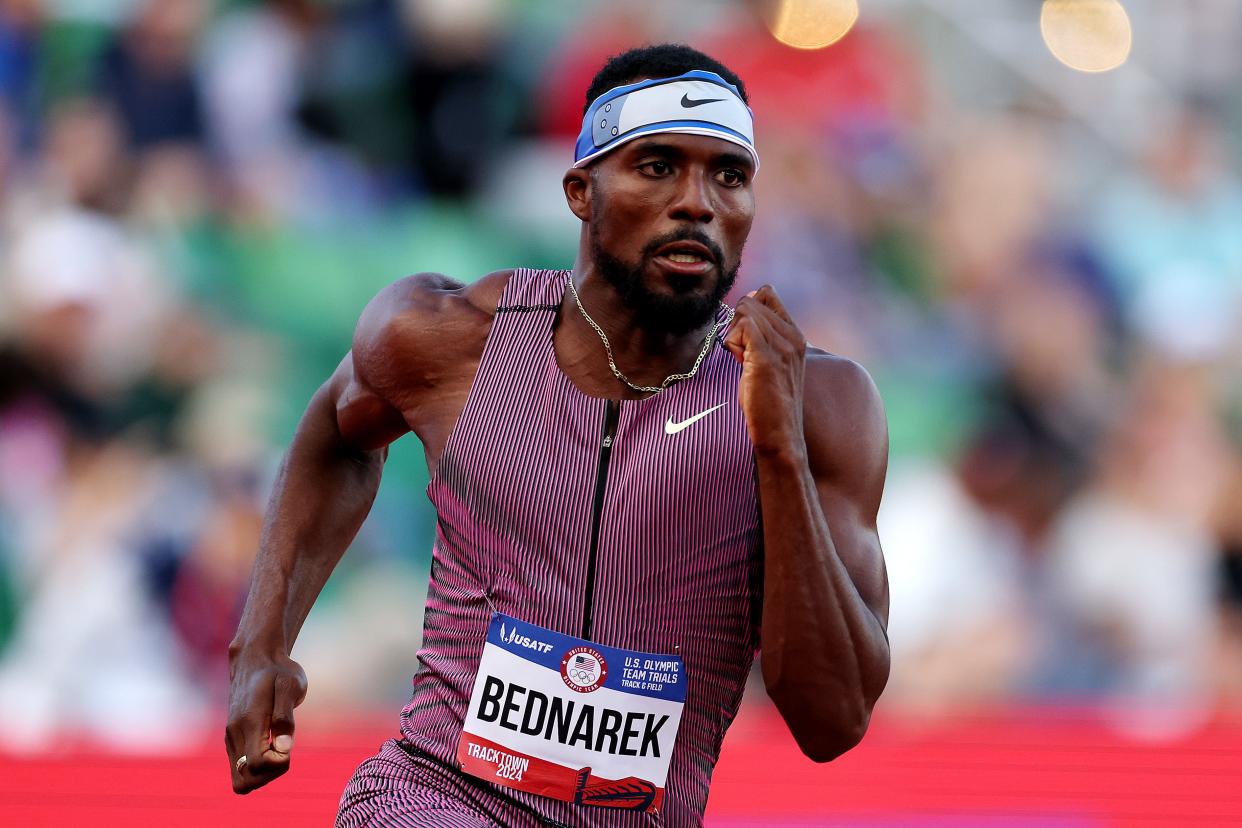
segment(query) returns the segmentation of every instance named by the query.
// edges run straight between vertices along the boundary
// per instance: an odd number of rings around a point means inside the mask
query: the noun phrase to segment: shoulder
[[[368,304],[361,314],[355,334],[355,344],[373,345],[386,338],[403,335],[416,335],[442,326],[489,319],[493,316],[500,297],[513,271],[505,270],[491,273],[470,284],[463,283],[439,273],[421,273],[405,277],[386,286]]]
[[[513,270],[492,272],[468,285],[438,273],[420,273],[397,280],[384,288],[371,300],[361,314],[353,337],[352,348],[355,371],[369,384],[380,390],[396,381],[419,383],[452,368],[455,363],[477,361],[496,311],[497,305]]]
[[[853,483],[865,485],[870,481],[882,487],[888,457],[888,437],[887,420],[879,391],[867,370],[852,360],[808,346],[804,387],[804,422],[809,455],[817,477],[848,478]]]
[[[882,401],[877,386],[868,371],[860,364],[848,358],[836,355],[808,345],[806,356],[805,391],[811,399],[826,406],[830,405],[835,415],[853,421],[859,426],[864,422],[883,422],[884,416]]]

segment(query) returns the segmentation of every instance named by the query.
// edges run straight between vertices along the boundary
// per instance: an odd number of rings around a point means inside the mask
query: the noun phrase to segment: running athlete
[[[350,352],[309,403],[276,482],[243,616],[230,650],[231,693],[226,739],[234,791],[247,794],[290,769],[296,708],[307,692],[307,676],[289,655],[304,618],[372,505],[389,443],[412,430],[424,446],[438,520],[418,667],[397,736],[359,766],[340,800],[337,826],[701,826],[711,774],[758,648],[765,687],[806,756],[826,763],[859,743],[889,673],[887,580],[875,523],[887,464],[887,427],[876,388],[859,365],[810,347],[770,285],[725,306],[754,216],[752,181],[760,165],[743,83],[720,63],[683,45],[634,49],[609,61],[592,82],[573,164],[563,178],[564,197],[583,228],[573,270],[502,270],[465,286],[435,273],[408,277],[384,289],[361,314]]]

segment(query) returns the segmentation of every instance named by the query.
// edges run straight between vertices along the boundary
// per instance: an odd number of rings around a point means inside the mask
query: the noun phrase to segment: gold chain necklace
[[[592,327],[599,336],[605,348],[609,367],[616,378],[634,390],[647,393],[657,393],[673,382],[691,378],[695,375],[706,355],[718,331],[733,319],[735,309],[729,308],[725,320],[718,319],[705,338],[703,345],[692,367],[688,372],[668,375],[659,386],[640,386],[629,380],[616,366],[609,340],[603,330],[590,316],[581,302],[571,274],[567,281],[578,308],[586,322]]]

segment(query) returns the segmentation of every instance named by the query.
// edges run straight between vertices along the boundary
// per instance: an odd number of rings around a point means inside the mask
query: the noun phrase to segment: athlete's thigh
[[[437,826],[448,828],[499,828],[495,823],[479,815],[459,800],[423,783],[407,755],[390,739],[378,753],[360,764],[342,794],[335,823],[336,828],[419,828]]]
[[[345,825],[372,828],[497,828],[495,823],[473,814],[466,813],[453,806],[439,806],[432,800],[416,797],[401,796],[397,797],[379,797],[357,807],[357,812]],[[342,824],[338,815],[338,827]]]

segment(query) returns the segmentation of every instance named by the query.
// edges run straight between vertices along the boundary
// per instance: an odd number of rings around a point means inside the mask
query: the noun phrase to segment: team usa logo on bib
[[[590,647],[580,646],[570,650],[561,661],[560,673],[567,687],[576,692],[583,693],[593,692],[601,686],[607,677],[607,665],[603,656],[596,650]]]
[[[684,665],[679,657],[623,650],[565,635],[497,613],[493,615],[458,747],[457,759],[464,771],[497,784],[530,793],[586,805],[648,811],[660,808],[686,694]]]

